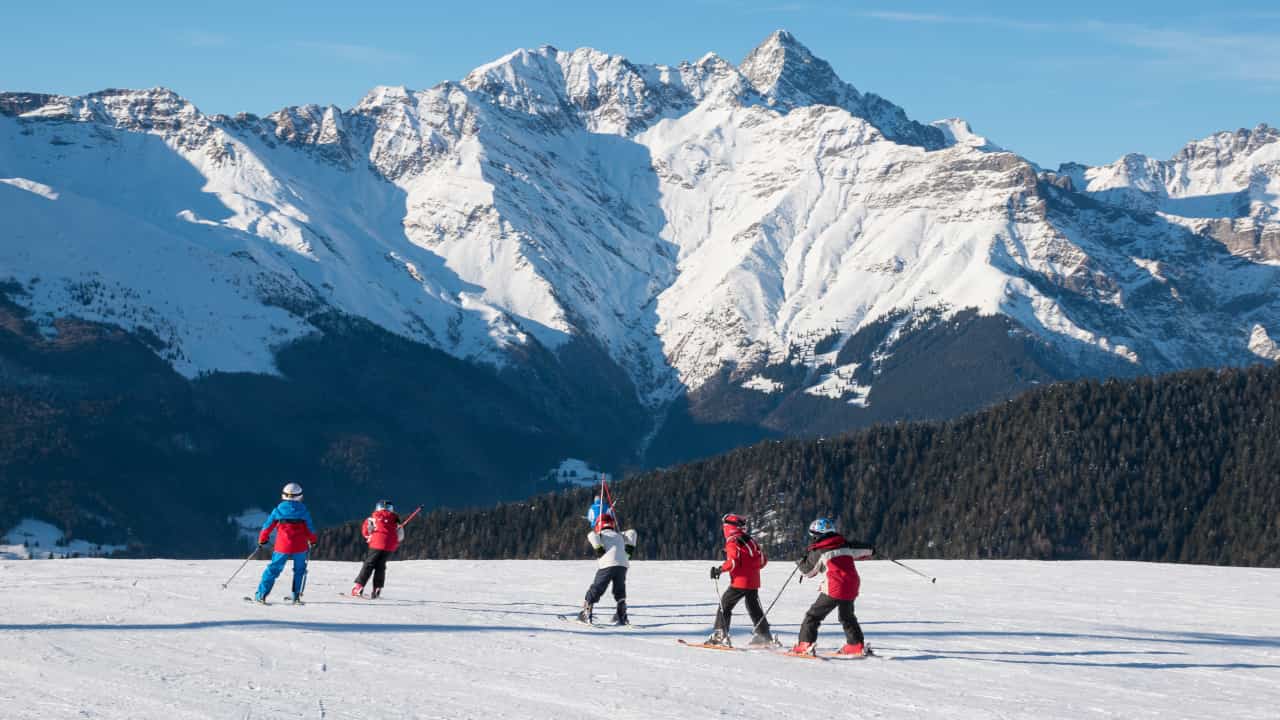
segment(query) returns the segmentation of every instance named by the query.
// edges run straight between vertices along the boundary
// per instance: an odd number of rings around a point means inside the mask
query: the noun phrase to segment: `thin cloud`
[[[1028,31],[1045,31],[1091,35],[1115,45],[1148,54],[1145,64],[1179,69],[1212,77],[1227,77],[1267,83],[1280,83],[1280,33],[1258,32],[1225,32],[1155,27],[1135,24],[1094,21],[1036,22],[1013,18],[967,15],[870,10],[854,13],[860,16],[891,22],[980,26]]]
[[[349,62],[365,64],[398,64],[412,61],[412,56],[402,53],[372,46],[344,43],[307,41],[294,43],[297,48],[311,52],[327,54]]]
[[[957,24],[985,26],[1024,30],[1045,31],[1061,29],[1058,24],[988,16],[956,15],[878,10],[856,11],[855,15],[868,18],[896,22],[924,24]]]
[[[231,44],[231,38],[224,34],[201,30],[183,30],[178,35],[187,46],[195,48],[218,48],[225,47]]]

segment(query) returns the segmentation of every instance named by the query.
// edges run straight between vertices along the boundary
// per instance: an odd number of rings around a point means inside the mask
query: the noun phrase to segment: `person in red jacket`
[[[364,587],[372,573],[373,583],[371,597],[375,599],[379,597],[385,582],[386,562],[397,549],[404,536],[404,530],[392,503],[385,500],[377,502],[374,513],[362,524],[362,533],[368,545],[369,549],[351,592],[352,596],[363,597]]]
[[[285,599],[300,604],[305,584],[308,553],[318,539],[311,516],[303,502],[303,490],[297,483],[289,483],[282,490],[282,500],[268,517],[259,534],[258,543],[259,548],[265,546],[274,531],[275,535],[272,559],[264,571],[253,600],[265,604],[268,596],[287,562],[293,561],[292,595]]]
[[[715,629],[706,644],[732,646],[729,631],[734,607],[743,599],[755,629],[749,645],[762,646],[777,644],[770,631],[770,626],[759,601],[760,571],[769,562],[763,548],[750,536],[747,518],[730,513],[723,516],[722,526],[725,542],[723,564],[711,567],[711,578],[718,579],[724,571],[729,573],[731,580],[730,584],[721,597],[715,620]]]
[[[820,587],[820,594],[807,612],[801,626],[797,645],[791,650],[791,654],[815,654],[815,644],[819,626],[832,610],[837,610],[846,638],[846,643],[839,651],[840,655],[862,656],[870,654],[854,611],[854,602],[860,591],[860,579],[854,560],[866,559],[874,554],[874,546],[864,543],[851,542],[837,532],[834,523],[826,518],[818,518],[809,526],[811,542],[806,549],[806,554],[798,563],[800,571],[808,578],[825,571],[825,577]]]

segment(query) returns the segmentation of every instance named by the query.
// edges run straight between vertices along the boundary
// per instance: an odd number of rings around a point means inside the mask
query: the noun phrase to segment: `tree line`
[[[638,558],[686,559],[715,557],[721,547],[719,517],[729,511],[748,515],[774,557],[799,554],[810,519],[828,515],[851,537],[872,542],[889,557],[968,559],[1100,559],[1280,566],[1280,368],[1254,368],[1193,371],[1137,380],[1079,381],[1047,386],[978,413],[949,421],[887,424],[837,437],[764,442],[697,462],[638,474],[615,485],[620,523],[640,531]],[[581,487],[484,509],[438,509],[413,522],[399,558],[589,558],[584,515],[594,491]],[[318,557],[354,560],[364,552],[357,522],[324,531]]]

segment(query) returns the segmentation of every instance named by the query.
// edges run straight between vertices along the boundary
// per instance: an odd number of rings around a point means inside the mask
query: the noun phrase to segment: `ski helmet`
[[[602,530],[608,528],[616,530],[616,523],[615,519],[611,513],[604,513],[597,519],[597,529]]]
[[[298,483],[288,483],[282,490],[282,500],[295,500],[300,501],[303,497],[303,489]]]
[[[381,500],[376,503],[375,510],[380,511],[384,510],[387,511],[394,512],[394,506],[392,502],[387,500]]]
[[[745,517],[732,513],[727,513],[722,518],[722,528],[726,538],[747,534],[749,531],[749,522]]]
[[[808,531],[811,536],[818,536],[836,532],[836,526],[829,518],[817,518],[809,526]]]

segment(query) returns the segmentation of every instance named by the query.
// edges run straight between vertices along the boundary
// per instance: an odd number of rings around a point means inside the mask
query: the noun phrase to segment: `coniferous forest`
[[[621,524],[639,530],[638,559],[714,558],[720,549],[719,517],[727,511],[747,514],[774,558],[797,555],[810,519],[830,515],[850,537],[875,543],[883,556],[908,558],[1105,559],[1280,566],[1280,368],[1253,367],[1120,381],[1083,381],[1047,386],[981,412],[952,421],[889,424],[839,437],[765,442],[702,461],[636,475],[614,486]],[[582,487],[487,509],[433,511],[412,522],[398,558],[589,558],[584,515],[594,491]],[[317,551],[321,558],[354,560],[364,552],[357,522],[325,531]]]

